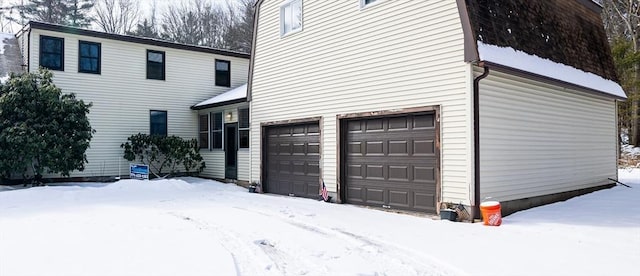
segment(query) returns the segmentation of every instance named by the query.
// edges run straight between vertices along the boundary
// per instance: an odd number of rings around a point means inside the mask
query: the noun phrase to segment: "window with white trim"
[[[302,18],[302,0],[294,0],[287,2],[280,7],[280,22],[281,36],[300,31],[302,30],[303,21]]]
[[[211,148],[214,149],[222,149],[223,147],[223,113],[221,112],[212,112],[211,115]]]

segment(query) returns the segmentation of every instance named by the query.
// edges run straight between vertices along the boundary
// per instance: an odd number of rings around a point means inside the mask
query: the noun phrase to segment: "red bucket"
[[[496,201],[488,201],[480,204],[480,208],[483,219],[483,224],[491,226],[497,226],[501,225],[502,220],[500,203]]]

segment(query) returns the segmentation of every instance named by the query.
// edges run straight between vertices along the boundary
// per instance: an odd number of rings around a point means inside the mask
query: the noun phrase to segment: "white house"
[[[260,182],[265,192],[315,198],[323,181],[337,202],[436,213],[441,202],[467,205],[472,210],[488,197],[501,201],[505,213],[551,202],[609,186],[616,177],[616,101],[627,98],[618,84],[600,16],[601,6],[586,0],[479,1],[469,0],[445,1],[371,0],[322,1],[300,0],[258,0],[248,94],[251,110],[251,181]]]
[[[38,22],[31,22],[16,35],[24,58],[24,66],[27,71],[35,71],[40,67],[50,68],[54,75],[54,82],[65,93],[74,93],[86,102],[93,102],[89,117],[91,125],[96,131],[87,153],[88,163],[84,171],[72,173],[71,177],[111,177],[128,174],[129,162],[123,159],[123,150],[119,147],[132,134],[143,133],[165,135],[175,135],[185,138],[200,138],[201,152],[207,166],[202,175],[213,178],[225,178],[224,148],[214,146],[218,141],[209,142],[209,134],[199,136],[199,115],[191,107],[201,102],[245,85],[248,77],[249,54],[181,44],[152,39],[105,33]],[[233,175],[232,170],[243,172],[248,168],[248,157],[242,149],[226,148],[229,156],[237,154],[226,178],[248,180],[248,175],[242,173]],[[221,105],[205,110],[214,115],[222,112],[231,116],[222,116],[222,121],[211,120],[229,126],[237,124],[238,113],[246,104],[236,102],[230,106]],[[240,135],[244,132],[237,127],[225,129],[228,137]],[[209,122],[204,122],[203,129],[209,127]],[[213,138],[218,139],[217,134],[212,134]]]

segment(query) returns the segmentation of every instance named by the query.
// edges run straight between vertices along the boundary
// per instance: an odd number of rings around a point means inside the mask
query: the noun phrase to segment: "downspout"
[[[30,71],[30,65],[31,55],[30,51],[31,43],[31,33],[32,29],[30,25],[29,30],[27,36],[28,43],[27,44],[26,63],[27,61],[27,73],[31,72]]]
[[[474,79],[473,86],[473,103],[474,131],[474,206],[474,219],[480,219],[480,211],[479,207],[480,203],[480,122],[479,99],[479,86],[480,80],[486,78],[489,74],[489,68],[481,63],[480,66],[483,66],[484,70],[482,74]]]

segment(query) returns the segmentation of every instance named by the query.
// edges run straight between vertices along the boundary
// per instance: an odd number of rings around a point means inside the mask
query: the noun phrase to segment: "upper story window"
[[[297,32],[302,30],[303,23],[302,14],[302,0],[292,0],[287,2],[280,7],[280,22],[281,36]]]
[[[221,86],[230,87],[231,85],[230,63],[230,61],[222,60],[217,60],[216,58],[215,63],[215,85],[217,86]]]
[[[165,52],[151,50],[147,50],[147,79],[165,80]]]
[[[40,36],[40,51],[39,60],[40,66],[52,70],[64,71],[64,40],[63,38],[44,36]]]
[[[78,72],[87,73],[100,74],[101,66],[101,44],[92,42],[84,41],[79,41],[79,55]]]
[[[167,136],[168,131],[167,130],[167,111],[150,110],[150,135]]]
[[[380,2],[380,0],[360,0],[360,4],[361,8],[363,8],[376,3]]]

